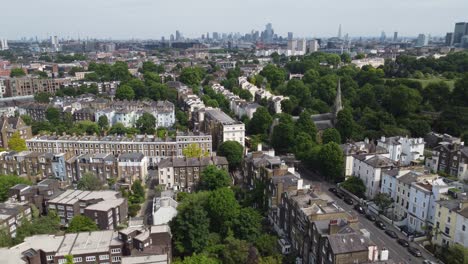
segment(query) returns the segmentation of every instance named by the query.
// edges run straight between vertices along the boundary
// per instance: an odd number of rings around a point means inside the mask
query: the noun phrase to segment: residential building
[[[349,176],[353,175],[354,155],[367,155],[372,156],[378,154],[385,156],[385,157],[389,157],[388,151],[380,146],[376,146],[374,142],[366,138],[364,141],[356,142],[350,142],[340,145],[340,146],[343,151],[345,167],[345,176]]]
[[[168,224],[176,215],[177,217],[177,210],[178,202],[173,199],[173,198],[174,197],[161,195],[161,197],[155,197],[153,200],[152,221],[153,225],[155,225]]]
[[[243,147],[245,144],[245,125],[241,122],[233,119],[221,110],[216,108],[206,108],[198,112],[198,118],[195,122],[199,124],[199,130],[207,134],[211,134],[213,141],[213,148],[216,149],[224,142],[229,141],[238,141]]]
[[[319,42],[318,44],[318,40],[314,39],[312,40],[310,40],[308,44],[308,52],[311,53],[317,52],[320,47]]]
[[[141,153],[124,153],[118,156],[118,164],[119,178],[125,182],[131,183],[138,179],[143,182],[147,179],[148,173],[148,167],[149,165],[148,158]]]
[[[79,215],[83,215],[87,216],[93,220],[101,230],[113,229],[117,228],[120,224],[126,221],[128,207],[126,199],[121,197],[120,192],[114,191],[93,191],[67,190],[47,202],[47,207],[48,211],[52,210],[56,211],[61,220],[62,225],[67,226],[73,217]]]
[[[360,178],[363,182],[366,187],[366,192],[365,194],[368,199],[371,199],[380,192],[381,186],[381,179],[383,171],[395,168],[397,165],[394,161],[384,156],[380,155],[368,155],[365,154],[361,155],[354,155],[353,176]]]
[[[53,198],[62,192],[59,188],[60,184],[58,180],[50,179],[46,179],[34,185],[18,184],[10,188],[8,194],[8,202],[19,203],[25,203],[29,205],[34,205],[38,209],[41,214],[46,214],[46,205],[47,201]]]
[[[170,189],[190,192],[195,189],[200,177],[200,173],[209,165],[214,165],[221,169],[228,170],[228,163],[226,157],[215,156],[213,157],[191,158],[171,158],[163,159],[158,165],[158,174],[159,184],[164,185],[166,189]]]
[[[148,158],[149,165],[153,166],[158,163],[161,159],[173,157],[182,157],[184,149],[190,144],[194,143],[210,156],[212,149],[212,136],[201,133],[179,133],[173,138],[158,138],[151,135],[138,135],[133,137],[117,136],[75,136],[71,135],[57,136],[37,136],[25,141],[29,150],[44,153],[65,153],[70,152],[76,155],[99,153],[117,155],[125,153],[141,153]]]
[[[436,202],[435,221],[434,234],[432,238],[433,242],[439,245],[452,245],[456,243],[460,244],[467,248],[468,244],[467,237],[468,239],[467,223],[468,213],[468,201],[466,196],[461,196],[461,197],[454,199],[441,200]]]
[[[406,166],[412,164],[416,164],[424,162],[424,148],[425,144],[423,138],[418,138],[398,137],[388,137],[382,136],[381,139],[377,140],[377,145],[385,149],[389,152],[389,158],[397,162],[401,165]]]
[[[6,203],[0,203],[0,227],[5,231],[12,237],[16,237],[16,233],[17,229],[21,224],[24,219],[31,219],[31,210],[30,206],[26,203],[18,203],[8,202]]]
[[[28,139],[32,137],[31,127],[25,124],[21,117],[12,117],[2,116],[0,119],[1,127],[0,134],[1,132],[0,143],[0,147],[8,150],[8,140],[12,137],[14,133],[18,133],[22,139]]]
[[[441,172],[457,177],[460,181],[468,179],[468,147],[465,147],[463,142],[458,143],[440,142],[438,146],[434,147],[432,150],[432,156],[427,158],[425,162],[425,166],[429,169],[434,172]]]
[[[119,232],[111,230],[97,231],[77,233],[71,233],[63,235],[37,235],[25,238],[24,242],[10,248],[0,248],[0,262],[6,264],[64,264],[66,261],[65,257],[72,254],[74,263],[98,263],[102,264],[109,263],[122,264],[120,263],[143,264],[149,263],[166,264],[170,264],[172,258],[171,249],[172,251],[171,242],[172,235],[168,225],[159,225],[161,226],[139,227],[130,227]],[[148,259],[152,261],[156,260],[158,262],[148,262]]]
[[[19,96],[34,95],[38,93],[45,92],[52,94],[54,94],[64,85],[71,83],[71,79],[61,78],[48,79],[44,79],[33,77],[23,77],[19,78],[13,78],[7,79],[6,97],[14,97]]]

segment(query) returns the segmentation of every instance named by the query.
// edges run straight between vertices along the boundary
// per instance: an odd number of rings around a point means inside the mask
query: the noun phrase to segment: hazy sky
[[[390,37],[396,29],[401,36],[414,36],[421,33],[444,36],[447,31],[453,31],[454,23],[460,21],[468,21],[468,0],[296,0],[292,1],[284,0],[125,0],[17,0],[13,1],[1,0],[0,38],[17,39],[24,37],[56,35],[60,37],[93,37],[118,39],[129,38],[152,38],[159,39],[162,35],[167,37],[178,29],[187,37],[197,37],[206,32],[237,32],[246,33],[253,29],[263,30],[266,23],[271,22],[276,33],[284,35],[290,30],[297,36],[313,37],[320,36],[336,36],[340,22],[344,32],[354,36],[379,36],[382,30]]]

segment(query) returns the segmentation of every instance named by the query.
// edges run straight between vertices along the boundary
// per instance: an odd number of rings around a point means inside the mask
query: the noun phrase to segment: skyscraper
[[[341,39],[342,35],[342,28],[340,23],[339,26],[337,38],[340,39]]]
[[[393,42],[396,42],[398,39],[398,32],[396,31],[395,30],[393,38]]]
[[[428,45],[428,39],[426,35],[424,34],[419,34],[417,39],[416,42],[415,47],[423,47]]]
[[[314,39],[312,40],[310,40],[308,46],[308,52],[310,53],[317,52],[319,47],[319,45],[318,40]]]
[[[7,39],[0,39],[0,50],[7,50],[9,49],[8,44],[8,43]]]
[[[288,41],[292,40],[293,38],[293,32],[288,32]]]
[[[307,52],[306,51],[307,46],[306,48],[307,43],[305,39],[299,39],[297,42],[297,46],[296,50],[298,51],[298,54],[303,55]]]
[[[298,43],[298,41],[296,40],[290,39],[292,40],[288,40],[288,50],[290,50],[294,52],[295,51],[296,51]]]
[[[448,46],[452,46],[453,44],[453,34],[452,32],[448,32],[446,35],[445,40],[445,45]]]
[[[382,43],[386,41],[386,34],[383,30],[381,33],[380,39],[380,43],[381,41]]]
[[[461,43],[461,40],[463,36],[468,34],[468,23],[464,22],[458,22],[460,23],[456,23],[455,26],[453,37],[453,45],[456,45]]]
[[[182,36],[181,37],[181,33],[177,30],[176,29],[175,41],[180,41]]]
[[[266,26],[266,28],[264,32],[264,41],[267,43],[271,43],[273,41],[274,31],[272,27],[272,24],[270,23],[269,22]]]

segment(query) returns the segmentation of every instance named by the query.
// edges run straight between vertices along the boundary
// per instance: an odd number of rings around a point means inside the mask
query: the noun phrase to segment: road
[[[376,227],[374,223],[367,219],[365,216],[358,213],[354,210],[353,205],[349,205],[337,197],[332,193],[328,191],[329,188],[334,186],[324,181],[317,175],[310,171],[302,169],[298,169],[304,179],[313,183],[320,183],[322,190],[335,200],[336,204],[348,212],[354,211],[358,216],[361,230],[363,228],[369,231],[371,241],[378,246],[379,249],[386,248],[389,250],[389,258],[398,263],[403,263],[407,264],[416,263],[422,263],[425,259],[435,262],[438,260],[428,253],[415,243],[409,242],[411,246],[418,248],[422,252],[422,257],[416,257],[410,254],[407,249],[398,244],[396,240],[390,237],[382,230]],[[399,238],[407,239],[405,235],[389,224],[386,224],[388,230],[392,230],[396,232]],[[380,218],[375,215],[378,220]]]

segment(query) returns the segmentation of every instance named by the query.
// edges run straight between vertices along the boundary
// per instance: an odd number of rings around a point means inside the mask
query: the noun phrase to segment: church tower
[[[339,112],[343,109],[342,103],[341,92],[341,81],[339,78],[338,83],[338,84],[336,96],[333,107],[333,123],[336,124],[337,120],[337,116]]]

